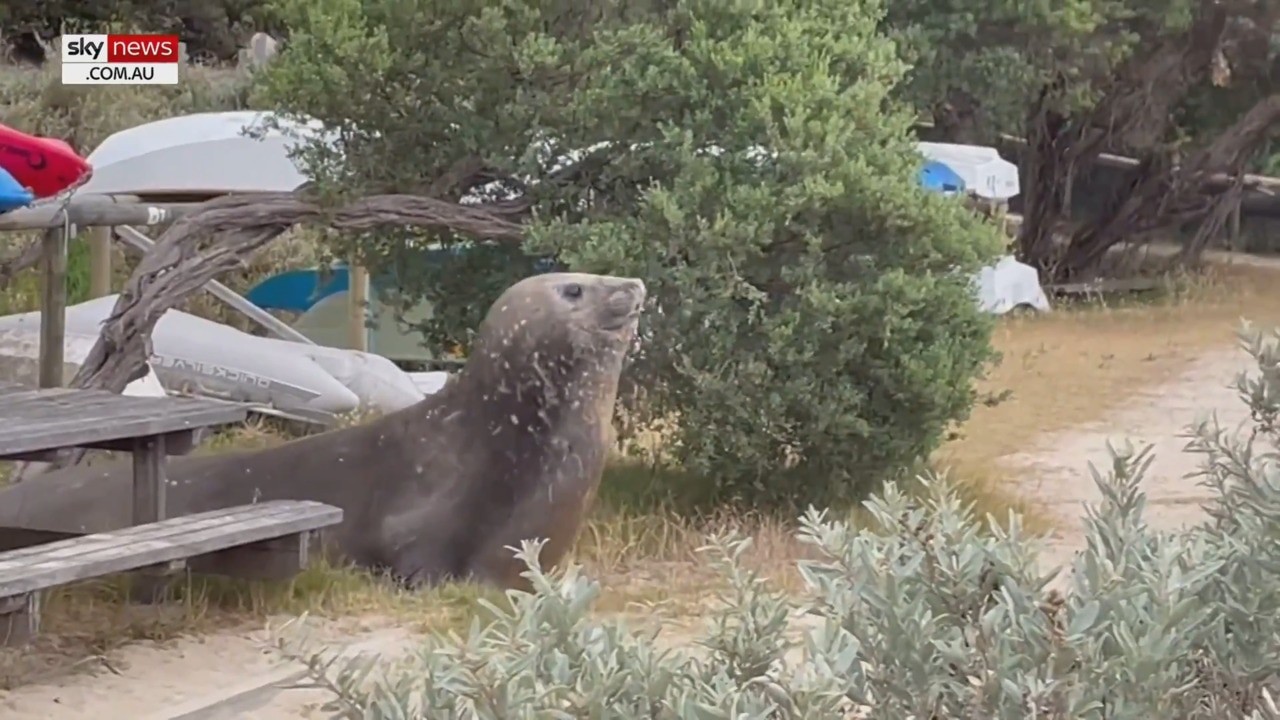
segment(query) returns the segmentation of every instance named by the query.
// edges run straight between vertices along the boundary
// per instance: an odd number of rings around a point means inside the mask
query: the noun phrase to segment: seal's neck
[[[485,433],[507,435],[517,434],[536,439],[561,430],[568,424],[585,422],[589,424],[608,423],[615,400],[622,359],[621,354],[606,353],[598,356],[558,356],[534,352],[522,363],[507,362],[500,356],[488,362],[469,363],[456,380],[458,393],[483,406],[485,411],[473,415],[476,419],[495,426],[482,429]]]

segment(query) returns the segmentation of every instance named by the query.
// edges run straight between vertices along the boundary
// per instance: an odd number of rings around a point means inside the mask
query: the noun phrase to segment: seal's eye
[[[572,283],[562,287],[562,293],[567,299],[576,300],[582,297],[583,289],[581,285],[576,283]]]

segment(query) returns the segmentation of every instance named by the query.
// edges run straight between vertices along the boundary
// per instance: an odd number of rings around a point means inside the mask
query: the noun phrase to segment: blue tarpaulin
[[[936,161],[927,161],[920,173],[919,178],[922,186],[928,190],[950,194],[965,191],[965,184],[962,178],[947,165]]]

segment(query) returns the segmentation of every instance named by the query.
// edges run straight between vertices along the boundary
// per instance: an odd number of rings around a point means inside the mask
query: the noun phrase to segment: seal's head
[[[529,277],[510,287],[495,301],[480,328],[470,357],[481,362],[469,362],[464,374],[485,375],[485,382],[504,384],[562,384],[574,378],[602,375],[617,377],[623,358],[632,343],[646,294],[644,283],[638,279],[577,273],[553,273]]]

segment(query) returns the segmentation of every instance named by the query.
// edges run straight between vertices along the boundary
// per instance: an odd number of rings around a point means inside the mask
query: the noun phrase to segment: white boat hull
[[[159,320],[153,334],[150,363],[163,386],[172,394],[195,394],[268,406],[309,416],[346,413],[362,407],[361,397],[304,352],[313,347],[256,336],[180,311],[170,310]],[[110,295],[66,308],[67,333],[96,337],[103,321],[109,316],[118,297]],[[40,312],[0,317],[0,329],[38,333]],[[400,399],[400,407],[423,397],[414,387],[412,393]],[[360,363],[352,361],[347,366],[357,368],[350,373],[358,376]],[[326,358],[326,364],[340,369],[341,362]],[[388,405],[387,399],[373,392],[374,399]]]

